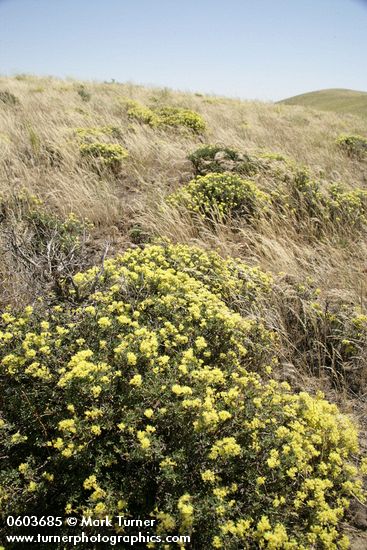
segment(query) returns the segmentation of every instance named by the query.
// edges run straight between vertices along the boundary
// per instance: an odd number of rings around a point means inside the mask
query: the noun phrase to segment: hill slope
[[[355,456],[354,425],[361,424],[361,445],[367,447],[363,431],[367,414],[367,285],[367,160],[363,137],[367,135],[367,118],[280,104],[256,103],[125,84],[85,82],[21,76],[0,79],[0,378],[8,393],[0,424],[8,417],[6,447],[0,454],[6,461],[7,506],[17,515],[32,503],[52,499],[52,511],[92,509],[103,514],[118,507],[114,473],[136,472],[118,499],[133,512],[143,501],[147,515],[153,510],[172,525],[202,532],[213,525],[213,501],[217,509],[218,534],[209,532],[196,547],[232,548],[244,546],[236,537],[249,528],[231,517],[251,518],[249,548],[265,548],[262,532],[273,549],[299,524],[298,539],[288,548],[347,548],[317,541],[315,533],[331,541],[343,515],[344,491],[351,491],[342,464],[350,451],[338,443],[347,442]],[[353,419],[351,432],[335,425],[336,411],[318,397],[316,402],[300,390],[315,394],[319,389]],[[366,510],[355,502],[344,519],[358,528],[367,524]],[[340,134],[358,134],[362,143],[358,156],[337,141]],[[148,500],[151,475],[157,486],[175,487],[175,498],[166,506],[161,489]],[[366,547],[366,536],[353,527],[352,536],[355,550]],[[318,522],[314,533],[304,533],[305,517]],[[285,382],[278,397],[268,376]],[[34,404],[35,427],[29,430],[29,403]],[[336,481],[324,499],[329,483],[320,485],[319,476]],[[16,311],[28,303],[34,305],[18,319]],[[238,385],[245,389],[249,404],[244,407]],[[303,503],[297,496],[314,492],[316,496]],[[244,500],[250,490],[263,501]],[[239,452],[255,469],[236,459]],[[330,441],[330,460],[325,454],[325,441]],[[126,252],[117,262],[105,258]],[[235,438],[250,430],[239,446]],[[193,456],[201,465],[193,468]],[[231,508],[235,499],[242,507]],[[18,452],[7,452],[15,444]],[[249,481],[242,476],[254,472]]]
[[[277,103],[292,105],[298,105],[306,107],[310,107],[321,110],[332,111],[338,113],[349,113],[361,116],[367,116],[367,92],[357,91],[345,89],[326,89],[324,90],[316,91],[298,95],[283,100]]]

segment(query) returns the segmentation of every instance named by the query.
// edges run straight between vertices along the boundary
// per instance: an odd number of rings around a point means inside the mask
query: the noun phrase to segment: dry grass
[[[283,221],[275,227],[272,221],[255,230],[244,227],[235,232],[220,225],[210,232],[197,220],[187,219],[164,205],[164,196],[192,177],[192,167],[186,156],[203,142],[223,144],[244,151],[263,150],[282,153],[309,167],[316,177],[321,175],[325,181],[342,182],[351,187],[366,186],[367,166],[344,155],[335,144],[335,138],[342,132],[367,134],[367,121],[354,117],[314,111],[300,107],[250,102],[175,92],[164,89],[152,89],[126,84],[83,83],[84,88],[90,95],[90,101],[84,101],[78,92],[83,84],[73,81],[23,76],[0,80],[0,88],[14,94],[19,100],[19,105],[0,104],[1,173],[0,193],[3,197],[23,189],[42,198],[50,210],[65,215],[72,211],[96,224],[98,238],[126,241],[126,229],[140,223],[148,232],[180,242],[195,242],[204,247],[213,247],[225,254],[239,256],[274,272],[285,271],[297,276],[313,275],[324,290],[333,287],[353,293],[361,300],[365,300],[364,276],[366,249],[365,241],[344,240],[311,244]],[[118,176],[109,173],[97,174],[88,163],[81,161],[74,128],[108,125],[119,127],[122,137],[118,140],[129,152],[129,157]],[[155,129],[129,121],[122,101],[129,97],[147,105],[172,105],[190,108],[200,113],[206,121],[208,127],[205,137],[174,130]]]
[[[0,104],[0,131],[1,151],[0,194],[5,197],[10,193],[24,189],[42,198],[49,209],[64,215],[72,211],[96,224],[98,239],[102,236],[113,241],[126,240],[126,229],[138,223],[154,234],[182,242],[196,242],[202,246],[219,249],[221,253],[239,256],[274,272],[285,271],[298,276],[313,275],[321,287],[344,289],[365,300],[363,277],[367,249],[365,241],[311,244],[283,222],[275,227],[271,222],[254,231],[245,227],[235,232],[224,226],[209,232],[198,220],[186,219],[164,205],[164,196],[192,177],[192,167],[186,156],[203,142],[223,144],[244,151],[266,150],[286,154],[298,163],[307,165],[316,176],[321,175],[327,182],[341,181],[351,187],[366,186],[367,166],[342,154],[335,144],[335,138],[342,132],[367,134],[367,121],[354,117],[314,111],[299,107],[250,102],[175,92],[164,89],[152,89],[126,84],[83,83],[84,88],[90,95],[90,101],[84,101],[78,92],[83,84],[73,81],[23,76],[0,80],[0,88],[14,94],[19,100],[19,105]],[[80,159],[74,128],[115,125],[122,132],[120,142],[129,152],[129,157],[118,176],[106,172],[101,176]],[[129,121],[122,101],[129,97],[147,105],[172,105],[190,108],[200,113],[206,121],[208,128],[205,136],[170,130],[155,129]]]

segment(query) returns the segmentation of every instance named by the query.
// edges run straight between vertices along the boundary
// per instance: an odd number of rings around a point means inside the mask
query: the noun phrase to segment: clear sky
[[[236,97],[275,100],[312,90],[327,88],[348,88],[367,91],[367,0],[0,0],[0,74],[29,73],[41,75],[71,76],[79,79],[128,81]]]

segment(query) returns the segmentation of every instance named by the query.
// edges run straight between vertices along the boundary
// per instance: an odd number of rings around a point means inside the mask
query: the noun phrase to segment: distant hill
[[[278,102],[290,105],[298,105],[323,110],[332,111],[340,113],[349,113],[367,117],[367,92],[357,91],[345,89],[324,89],[326,90],[315,91],[291,97]]]

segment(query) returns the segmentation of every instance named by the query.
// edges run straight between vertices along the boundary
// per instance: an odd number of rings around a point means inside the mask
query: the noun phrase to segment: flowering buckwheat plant
[[[353,494],[363,498],[359,471],[357,433],[353,423],[320,395],[313,397],[304,392],[295,394],[288,385],[271,379],[271,370],[276,364],[276,336],[260,318],[260,304],[272,284],[268,276],[233,260],[227,261],[192,247],[167,245],[133,250],[105,263],[103,273],[96,268],[74,276],[75,300],[59,303],[42,315],[28,306],[20,317],[8,311],[1,316],[0,333],[2,400],[0,428],[2,432],[1,507],[3,515],[41,514],[143,517],[155,518],[157,534],[192,534],[190,548],[347,549],[348,541],[337,528]]]

